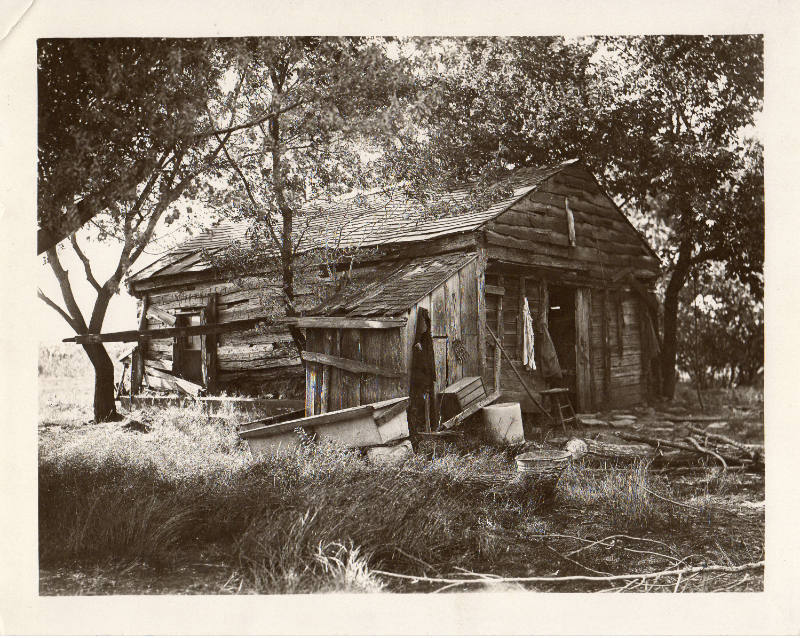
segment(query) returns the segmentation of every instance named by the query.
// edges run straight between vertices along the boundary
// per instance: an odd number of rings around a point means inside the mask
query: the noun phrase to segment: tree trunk
[[[292,244],[293,240],[293,210],[286,200],[284,192],[283,172],[280,139],[280,126],[279,115],[270,118],[268,126],[272,144],[273,189],[277,205],[282,217],[282,229],[280,250],[282,269],[282,288],[287,316],[292,317],[298,314],[294,305],[294,270],[293,263],[294,257]],[[306,343],[305,334],[296,326],[290,326],[289,330],[299,354],[305,349]],[[277,78],[273,78],[276,94],[280,95],[281,85]]]
[[[114,370],[112,361],[105,348],[102,344],[84,344],[84,348],[94,368],[95,374],[95,386],[93,407],[94,411],[94,419],[97,423],[119,419],[115,403]]]
[[[690,255],[682,249],[676,267],[671,276],[665,292],[664,305],[664,329],[661,365],[661,395],[667,398],[674,398],[676,382],[677,339],[679,294],[688,278]]]

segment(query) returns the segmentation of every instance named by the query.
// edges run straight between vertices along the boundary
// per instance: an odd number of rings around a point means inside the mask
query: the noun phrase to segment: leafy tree
[[[343,250],[336,240],[310,254],[301,254],[300,244],[309,225],[324,215],[333,198],[352,189],[362,189],[373,184],[376,176],[369,162],[392,132],[403,126],[403,107],[413,93],[408,65],[400,55],[389,55],[390,43],[383,39],[357,38],[282,37],[278,38],[252,38],[234,43],[241,66],[240,79],[246,102],[244,109],[247,118],[258,123],[245,134],[234,137],[223,152],[227,168],[223,183],[208,184],[207,201],[223,214],[250,224],[250,243],[209,256],[217,268],[229,274],[260,272],[274,276],[282,287],[281,308],[290,317],[298,314],[295,289],[298,276],[314,275],[315,266],[328,266],[332,276],[335,272],[334,264],[344,258],[354,258],[353,250]],[[297,328],[289,327],[298,350],[304,349],[304,336]]]
[[[682,326],[678,340],[678,363],[681,369],[688,373],[701,390],[713,384],[738,385],[753,385],[764,362],[764,328],[763,303],[747,286],[735,278],[727,277],[723,264],[712,262],[695,269],[682,292],[679,319]]]
[[[648,230],[668,229],[668,240],[661,253],[666,265],[662,362],[662,394],[674,394],[679,297],[692,268],[713,259],[723,262],[727,273],[747,283],[760,296],[763,264],[763,162],[761,145],[742,134],[751,125],[763,102],[763,40],[758,36],[649,36],[596,38],[479,38],[446,41],[430,49],[431,69],[424,81],[439,98],[423,126],[426,164],[444,166],[461,178],[479,174],[485,166],[508,166],[552,162],[580,155],[619,203],[652,221]],[[414,155],[420,154],[412,140],[408,145]]]
[[[110,300],[118,291],[122,278],[150,241],[160,220],[171,222],[177,212],[164,213],[181,195],[191,195],[196,177],[209,169],[232,132],[219,133],[210,114],[228,115],[230,125],[234,123],[236,88],[226,94],[219,88],[223,70],[218,44],[212,41],[181,41],[158,39],[116,39],[96,40],[58,39],[38,41],[39,177],[38,199],[39,245],[59,285],[63,306],[38,290],[39,297],[62,316],[76,333],[100,333]],[[116,238],[120,243],[119,257],[113,273],[102,283],[96,278],[91,261],[78,242],[75,231],[91,218],[101,238]],[[95,371],[94,414],[96,422],[115,417],[113,366],[103,343],[83,345]],[[56,244],[67,235],[71,247],[81,261],[86,278],[97,293],[88,321],[76,300],[67,270],[63,267]]]

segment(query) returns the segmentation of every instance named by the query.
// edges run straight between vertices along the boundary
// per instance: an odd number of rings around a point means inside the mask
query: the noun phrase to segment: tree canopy
[[[747,283],[758,297],[762,291],[764,224],[763,191],[763,151],[759,142],[747,137],[763,104],[763,39],[759,36],[659,36],[583,38],[474,38],[445,40],[432,51],[431,71],[425,77],[427,88],[439,96],[420,130],[424,131],[424,144],[410,138],[406,143],[412,157],[423,155],[428,164],[463,178],[479,174],[487,167],[547,164],[579,155],[600,179],[609,193],[633,216],[639,219],[650,240],[658,244],[667,272],[664,300],[664,392],[673,392],[678,296],[693,267],[713,259],[723,263],[727,273]]]
[[[203,122],[208,129],[207,107],[210,101],[221,98],[218,82],[224,69],[220,66],[215,41],[152,39],[42,39],[38,45],[38,193],[39,253],[46,251],[98,213],[110,213],[114,222],[119,222],[120,207],[136,201],[149,177],[156,177],[148,192],[158,191],[161,178],[170,174],[165,169],[177,156],[183,159],[182,173],[193,158]]]

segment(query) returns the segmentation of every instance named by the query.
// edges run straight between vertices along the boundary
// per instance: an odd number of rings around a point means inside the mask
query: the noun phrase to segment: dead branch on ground
[[[443,585],[463,585],[507,583],[552,583],[557,584],[571,582],[604,582],[656,580],[665,577],[693,575],[704,573],[740,573],[763,569],[765,565],[763,561],[735,566],[711,565],[690,567],[637,574],[603,575],[592,576],[586,575],[554,576],[500,577],[489,577],[478,575],[459,579],[439,577],[429,577],[395,573],[381,570],[372,570],[373,574],[416,582],[439,583]]]

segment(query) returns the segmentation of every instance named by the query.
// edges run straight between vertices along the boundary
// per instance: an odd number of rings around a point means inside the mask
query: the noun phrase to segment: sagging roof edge
[[[459,262],[459,264],[446,271],[444,275],[428,288],[426,288],[426,292],[421,294],[409,304],[409,307],[404,310],[402,314],[408,313],[412,307],[418,304],[424,298],[442,285],[455,274],[461,270],[470,263],[478,258],[477,252],[472,253],[464,253],[467,258]],[[382,281],[385,281],[393,275],[389,275]],[[413,261],[412,258],[409,262]],[[329,315],[333,316],[337,315]]]

